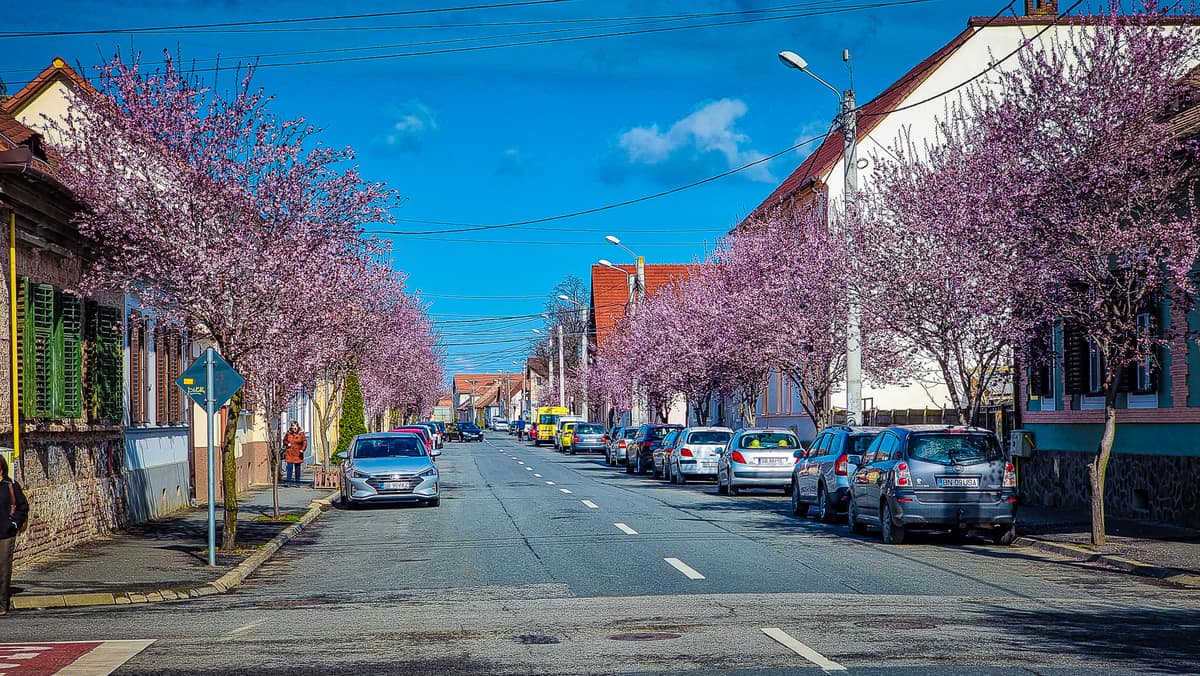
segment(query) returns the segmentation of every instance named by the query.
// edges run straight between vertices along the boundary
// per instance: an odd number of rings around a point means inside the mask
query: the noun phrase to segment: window
[[[714,444],[723,445],[727,443],[732,435],[730,432],[718,431],[696,431],[689,434],[686,443],[693,444]]]
[[[1134,391],[1138,393],[1149,393],[1155,390],[1153,379],[1153,358],[1148,355],[1136,364],[1134,376]],[[1153,329],[1150,313],[1143,313],[1136,316],[1136,328],[1139,336],[1150,335]]]
[[[129,361],[128,372],[129,425],[137,425],[149,422],[148,407],[148,361],[147,330],[145,318],[138,311],[130,311],[127,318],[127,334]]]
[[[923,434],[911,437],[909,447],[909,458],[947,466],[957,464],[975,464],[983,462],[995,462],[1004,459],[1004,455],[995,436],[990,434],[970,434],[953,433],[949,434]]]
[[[1103,394],[1104,380],[1104,361],[1098,344],[1094,341],[1088,340],[1087,363],[1087,393],[1091,395]]]
[[[740,449],[765,449],[769,448],[792,449],[799,448],[799,444],[795,436],[789,433],[773,432],[756,432],[743,435],[739,443]]]
[[[182,332],[175,327],[159,325],[155,331],[155,393],[156,423],[160,425],[177,425],[182,423],[182,391],[175,383],[181,373],[182,363]]]
[[[116,309],[89,302],[85,313],[87,342],[86,379],[87,387],[85,395],[89,414],[93,421],[120,422],[123,414],[123,356],[122,343],[123,333],[120,312]]]

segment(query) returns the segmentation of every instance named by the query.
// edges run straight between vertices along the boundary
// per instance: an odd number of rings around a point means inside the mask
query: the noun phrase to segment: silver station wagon
[[[398,432],[360,434],[354,438],[342,467],[341,498],[344,505],[350,509],[364,503],[414,502],[437,507],[440,502],[439,471],[432,458],[441,454],[440,450],[427,451],[424,441],[414,433]]]
[[[971,530],[983,530],[998,544],[1011,544],[1015,536],[1017,485],[1014,467],[993,432],[982,428],[933,425],[887,427],[875,440],[864,455],[862,463],[852,477],[848,521],[852,531],[862,533],[869,526],[879,526],[885,544],[903,544],[908,530],[947,530],[962,536]]]

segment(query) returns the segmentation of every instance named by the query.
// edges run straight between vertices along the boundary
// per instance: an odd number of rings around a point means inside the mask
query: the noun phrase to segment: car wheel
[[[847,520],[850,531],[856,534],[865,534],[867,530],[866,525],[859,521],[857,517],[857,510],[852,496],[847,513]]]
[[[882,541],[886,544],[903,544],[906,533],[905,527],[894,524],[892,509],[889,502],[885,499],[882,504],[880,517],[882,534]]]
[[[834,521],[838,512],[830,499],[829,493],[825,488],[823,484],[819,484],[817,501],[820,507],[817,516],[819,520],[826,523],[830,523]]]
[[[686,484],[687,480],[687,476],[682,473],[681,468],[675,467],[675,473],[676,483],[681,486]]]
[[[997,545],[1007,546],[1012,544],[1016,538],[1016,528],[1015,524],[1010,524],[1012,525],[999,527],[993,530],[991,535],[993,543]]]
[[[628,474],[633,474],[634,468],[632,461],[631,462],[627,456],[625,464],[625,472]]]
[[[728,483],[728,490],[729,494],[735,496],[740,494],[741,489],[732,483],[732,477],[730,477]]]
[[[718,473],[717,484],[717,489],[719,494],[723,495],[727,495],[728,491],[725,485],[721,479],[720,473]]]
[[[800,501],[800,495],[795,481],[793,479],[790,497],[791,509],[793,515],[799,517],[805,517],[810,508]]]
[[[636,475],[640,475],[644,474],[645,470],[643,466],[642,458],[640,452],[636,458],[636,464],[634,472]]]

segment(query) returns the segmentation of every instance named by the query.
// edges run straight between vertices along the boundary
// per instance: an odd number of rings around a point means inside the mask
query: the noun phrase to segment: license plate
[[[700,469],[705,470],[716,470],[716,463],[708,462],[706,463],[700,463],[699,465]]]
[[[787,462],[787,458],[778,457],[759,457],[758,460],[758,464],[764,464],[777,465],[784,464]]]
[[[947,488],[977,488],[979,485],[979,477],[937,477],[937,483],[938,487]]]
[[[412,488],[411,482],[399,481],[401,482],[383,482],[382,485],[383,490],[407,490]]]

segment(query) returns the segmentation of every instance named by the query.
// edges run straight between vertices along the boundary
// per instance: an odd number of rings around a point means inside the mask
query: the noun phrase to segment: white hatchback
[[[683,484],[689,479],[716,477],[718,465],[722,452],[734,433],[730,428],[705,426],[706,427],[689,427],[681,431],[670,453],[666,475],[672,483]]]

